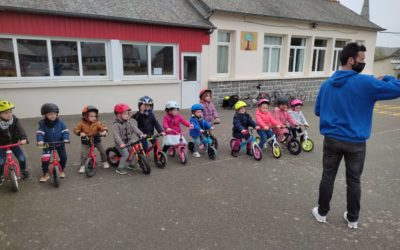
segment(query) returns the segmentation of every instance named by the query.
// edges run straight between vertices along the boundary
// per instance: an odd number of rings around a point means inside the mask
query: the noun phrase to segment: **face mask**
[[[365,66],[365,63],[361,63],[357,62],[356,63],[352,65],[352,69],[358,73],[361,73],[363,70]]]
[[[148,109],[144,111],[144,114],[148,116],[149,115],[152,113],[152,109]]]

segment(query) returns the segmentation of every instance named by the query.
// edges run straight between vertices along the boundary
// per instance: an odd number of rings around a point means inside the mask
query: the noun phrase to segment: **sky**
[[[370,0],[370,20],[374,23],[387,30],[385,32],[396,32],[399,34],[392,34],[378,33],[377,46],[386,47],[400,47],[400,23],[399,19],[400,15],[400,0]],[[340,3],[345,6],[357,13],[360,14],[364,0],[340,0]]]

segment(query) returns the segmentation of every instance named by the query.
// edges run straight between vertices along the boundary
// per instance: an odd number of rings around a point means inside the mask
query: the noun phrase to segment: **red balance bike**
[[[18,161],[12,157],[12,152],[11,148],[20,146],[21,145],[18,141],[18,143],[1,146],[0,145],[0,149],[6,149],[6,160],[4,164],[4,173],[5,181],[11,180],[11,190],[15,192],[17,192],[19,189],[18,179],[20,179],[21,170]]]
[[[149,136],[146,138],[152,145],[147,148],[146,153],[149,158],[150,156],[150,154],[153,150],[154,157],[154,161],[156,166],[161,169],[166,167],[167,163],[167,158],[166,154],[162,151],[158,138],[162,136],[161,134],[156,134],[158,135]]]
[[[39,148],[51,148],[50,159],[49,174],[51,178],[52,182],[55,187],[59,187],[60,185],[60,175],[62,171],[62,168],[59,162],[58,155],[56,148],[57,146],[71,143],[68,141],[69,142],[63,141],[59,141],[61,142],[46,142],[42,145],[38,145]]]
[[[95,152],[95,148],[94,137],[96,136],[87,136],[86,139],[87,143],[88,141],[89,149],[89,153],[85,162],[85,175],[88,177],[94,177],[92,176],[96,175],[97,161]],[[99,136],[104,137],[106,136],[96,135]]]

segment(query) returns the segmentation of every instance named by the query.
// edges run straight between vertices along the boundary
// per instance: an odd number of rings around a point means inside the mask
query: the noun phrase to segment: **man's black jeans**
[[[366,143],[353,143],[336,140],[325,136],[323,148],[323,171],[319,191],[319,215],[326,216],[330,209],[330,202],[332,197],[336,175],[342,158],[344,157],[346,169],[347,201],[348,220],[352,222],[358,221],[360,209],[361,189],[360,178],[363,171],[364,164],[366,153]]]

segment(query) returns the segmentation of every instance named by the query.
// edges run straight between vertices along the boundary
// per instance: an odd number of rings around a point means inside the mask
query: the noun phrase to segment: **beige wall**
[[[374,62],[374,69],[373,71],[374,75],[378,76],[385,75],[390,75],[395,76],[394,64],[391,64],[391,58],[385,58],[387,59],[378,60]]]
[[[208,61],[203,63],[203,65],[208,65],[208,79],[213,81],[218,80],[262,79],[281,78],[293,78],[330,76],[332,74],[333,48],[335,39],[353,41],[364,41],[367,48],[366,59],[367,64],[364,72],[368,74],[372,73],[374,53],[376,41],[376,32],[372,31],[360,30],[345,28],[337,26],[319,24],[316,29],[312,29],[310,23],[304,23],[253,17],[246,17],[238,15],[216,13],[209,19],[218,29],[211,34],[211,39]],[[263,46],[264,34],[279,35],[283,37],[283,43],[280,66],[280,75],[270,76],[262,73],[263,57]],[[218,76],[217,71],[217,52],[218,30],[229,31],[233,33],[230,58],[231,62],[230,75],[227,77]],[[292,36],[307,37],[307,42],[306,55],[303,74],[288,74],[288,70],[289,52],[290,40]],[[324,38],[328,40],[328,47],[325,68],[325,73],[317,75],[311,72],[312,58],[312,47],[315,38]],[[258,32],[257,47],[257,51],[250,51],[240,50],[240,35],[241,31]],[[203,60],[208,58],[203,57]]]

